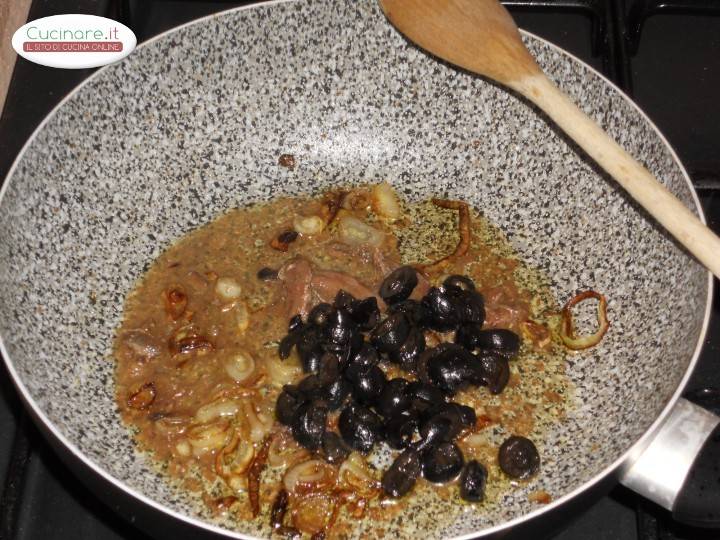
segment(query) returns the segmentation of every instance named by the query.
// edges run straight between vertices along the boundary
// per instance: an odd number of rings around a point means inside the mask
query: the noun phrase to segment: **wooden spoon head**
[[[379,0],[389,21],[409,39],[425,50],[451,63],[512,87],[512,83],[531,75],[540,74],[540,69],[522,42],[518,29],[509,13],[497,0]]]

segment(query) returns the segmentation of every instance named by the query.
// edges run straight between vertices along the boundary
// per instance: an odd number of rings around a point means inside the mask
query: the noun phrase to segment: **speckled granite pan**
[[[624,454],[650,427],[676,393],[694,359],[707,314],[708,277],[701,267],[671,242],[608,180],[601,176],[525,103],[489,83],[442,65],[411,46],[390,27],[372,0],[297,0],[232,11],[180,28],[144,45],[123,62],[100,71],[62,103],[37,132],[13,168],[0,207],[0,333],[9,370],[44,422],[93,468],[129,492],[142,495],[167,512],[209,528],[230,526],[211,519],[194,498],[175,491],[133,447],[113,405],[113,365],[109,359],[113,330],[120,321],[123,298],[153,258],[174,239],[240,203],[319,189],[340,182],[388,179],[411,197],[445,194],[474,202],[505,232],[523,256],[551,276],[558,298],[566,299],[578,289],[591,287],[608,294],[612,328],[600,347],[574,358],[569,371],[578,388],[576,410],[543,444],[544,473],[531,484],[508,494],[500,509],[491,513],[466,508],[454,519],[418,519],[411,528],[389,531],[393,536],[429,538],[467,534],[543,512],[618,465]],[[604,79],[562,51],[530,35],[525,40],[549,75],[689,206],[697,209],[697,201],[675,156],[645,116]],[[542,509],[527,501],[527,493],[541,487],[561,499]],[[299,165],[292,171],[276,165],[280,152],[295,153]],[[269,531],[240,528],[225,533],[267,535]]]

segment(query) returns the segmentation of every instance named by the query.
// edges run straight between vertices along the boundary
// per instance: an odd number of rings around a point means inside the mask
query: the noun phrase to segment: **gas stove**
[[[505,2],[520,27],[561,46],[604,74],[634,99],[664,133],[683,161],[697,190],[711,228],[720,233],[720,155],[716,146],[720,138],[720,16],[720,0],[509,0]],[[56,457],[26,416],[5,371],[0,367],[0,459],[0,540],[50,540],[71,538],[75,540],[144,540],[150,537],[99,502],[92,493],[84,488]],[[720,539],[720,532],[693,529],[674,522],[668,512],[619,486],[554,536],[551,540],[687,540]],[[0,180],[4,177],[25,140],[60,99],[93,70],[57,70],[32,64],[19,58],[0,122]],[[189,0],[33,0],[30,19],[63,13],[87,13],[114,18],[131,27],[141,42],[176,25],[249,2]],[[715,366],[720,355],[720,288],[716,288],[711,322],[702,356],[687,389],[688,397],[720,412],[720,370]]]

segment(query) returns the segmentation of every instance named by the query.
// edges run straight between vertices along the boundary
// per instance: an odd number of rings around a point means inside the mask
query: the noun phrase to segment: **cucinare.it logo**
[[[32,62],[51,67],[76,69],[102,66],[119,61],[129,55],[136,46],[136,36],[128,27],[114,20],[92,15],[68,14],[47,17],[28,22],[16,31],[12,39],[12,46],[19,55]]]

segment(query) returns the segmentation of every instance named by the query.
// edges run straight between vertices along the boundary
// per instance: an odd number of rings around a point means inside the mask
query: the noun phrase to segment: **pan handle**
[[[720,527],[720,417],[682,398],[677,402],[660,429],[645,449],[621,476],[620,482],[627,487],[671,511],[675,520],[692,526],[712,528]]]

